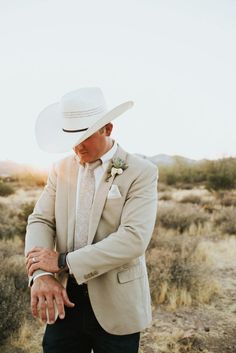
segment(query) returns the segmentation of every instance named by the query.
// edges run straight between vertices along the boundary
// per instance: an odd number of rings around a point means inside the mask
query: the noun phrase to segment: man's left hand
[[[60,271],[60,269],[58,266],[58,261],[59,253],[55,251],[46,248],[38,247],[34,247],[31,251],[27,253],[26,260],[26,266],[28,274],[30,277],[36,270],[40,269],[49,272],[56,273]]]

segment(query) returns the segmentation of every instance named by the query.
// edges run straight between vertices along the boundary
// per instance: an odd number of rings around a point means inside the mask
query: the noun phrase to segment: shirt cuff
[[[66,256],[66,263],[69,270],[69,274],[72,274],[72,271],[70,265],[68,261],[68,256]],[[68,254],[67,253],[67,255],[68,255]]]
[[[34,277],[33,278],[33,282],[38,278],[45,275],[50,275],[54,276],[54,274],[50,272],[45,272],[43,273],[38,274]]]

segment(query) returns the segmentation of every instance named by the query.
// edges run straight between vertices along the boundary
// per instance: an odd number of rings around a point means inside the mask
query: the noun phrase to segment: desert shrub
[[[13,187],[7,183],[2,181],[1,179],[0,184],[0,196],[6,197],[14,193],[15,191]]]
[[[44,325],[40,324],[38,320],[31,319],[27,319],[22,321],[20,328],[12,335],[10,339],[5,342],[5,345],[1,347],[1,353],[42,353],[41,344],[42,339],[44,331]]]
[[[173,198],[172,197],[171,193],[165,192],[167,193],[163,193],[163,194],[159,196],[159,200],[164,201],[169,201]]]
[[[225,191],[220,190],[222,191],[217,191],[215,194],[216,198],[222,206],[229,207],[234,206],[235,208],[236,204],[236,193],[231,191],[229,191],[223,190]]]
[[[200,209],[196,206],[191,206],[183,204],[179,204],[175,206],[165,207],[166,206],[159,207],[158,215],[157,219],[157,223],[163,227],[168,229],[172,229],[176,230],[181,233],[189,229],[189,227],[193,224],[197,226],[202,225],[209,219],[208,215],[204,211]]]
[[[203,255],[203,250],[199,251],[201,243],[199,238],[192,239],[187,236],[182,235],[178,237],[159,235],[154,236],[155,246],[149,246],[147,253],[147,260],[148,270],[152,300],[155,305],[164,303],[174,309],[179,306],[203,303],[209,303],[218,290],[217,282],[214,280],[212,268],[208,261],[207,252],[207,246]]]
[[[16,225],[17,233],[21,238],[24,238],[26,230],[26,228],[28,217],[33,211],[35,203],[33,202],[26,202],[21,205],[21,208],[17,215],[18,219],[17,226]]]
[[[230,196],[228,195],[224,197],[221,201],[221,205],[224,206],[229,207],[233,206],[236,207],[236,197],[234,196]]]
[[[47,179],[47,173],[45,172],[30,172],[26,173],[23,173],[14,175],[13,177],[16,182],[21,186],[26,187],[30,187],[34,186],[41,187],[45,186]]]
[[[167,185],[175,185],[178,179],[176,175],[173,173],[170,172],[166,174],[166,179],[165,181]]]
[[[204,185],[210,190],[231,189],[235,187],[236,183],[236,158],[225,158],[214,161],[210,161],[206,160],[201,162],[191,164],[186,162],[180,158],[176,158],[176,162],[172,165],[168,166],[159,166],[160,177],[159,178],[161,183],[164,183],[168,185],[174,185],[181,188],[191,187],[192,184],[197,185],[199,184]]]
[[[201,204],[202,201],[200,196],[192,194],[190,194],[184,197],[179,201],[182,203],[188,203],[197,204]]]
[[[27,280],[25,270],[24,258],[22,254],[23,250],[17,243],[11,242],[5,242],[1,241],[0,252],[1,269],[0,276],[0,318],[1,316],[0,325],[0,344],[12,334],[16,330],[20,327],[22,320],[29,312],[29,294]]]
[[[0,203],[0,239],[7,238],[11,238],[15,236],[16,234],[16,229],[15,225],[17,224],[17,218],[16,211],[11,207],[10,206],[3,203]]]
[[[234,188],[235,184],[235,180],[229,175],[219,173],[217,174],[211,174],[207,177],[207,181],[206,186],[208,190],[215,190],[226,189],[230,189]]]
[[[158,192],[164,192],[168,191],[166,192],[170,191],[171,188],[170,187],[166,185],[167,184],[159,181],[158,184]]]
[[[234,208],[226,208],[228,209],[223,209],[217,217],[216,216],[214,222],[215,226],[219,227],[222,232],[225,233],[232,235],[236,235],[236,209]]]
[[[12,238],[16,236],[21,237],[19,238],[24,239],[27,221],[29,214],[33,212],[34,202],[26,202],[19,206],[11,205],[0,203],[0,239],[8,239]]]

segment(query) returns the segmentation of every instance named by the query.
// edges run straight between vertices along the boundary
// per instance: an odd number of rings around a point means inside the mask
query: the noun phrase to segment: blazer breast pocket
[[[117,199],[121,198],[121,194],[119,189],[117,185],[113,184],[112,185],[108,193],[107,198],[109,200],[113,199]]]
[[[144,270],[141,264],[138,264],[129,268],[118,272],[117,274],[117,278],[119,283],[126,283],[142,277],[144,274]]]

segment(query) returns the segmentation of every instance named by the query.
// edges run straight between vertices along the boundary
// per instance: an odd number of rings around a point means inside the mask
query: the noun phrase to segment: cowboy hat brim
[[[35,131],[36,139],[40,148],[46,152],[57,153],[61,153],[70,151],[73,147],[81,143],[101,128],[119,116],[132,107],[134,103],[131,101],[127,101],[117,106],[111,110],[100,116],[86,131],[74,132],[65,132],[62,128],[63,124],[63,120],[61,112],[61,108],[60,103],[55,103],[50,105],[43,110],[39,115],[36,122]]]

